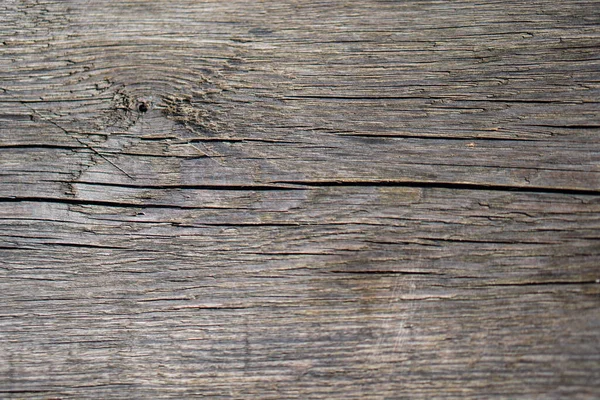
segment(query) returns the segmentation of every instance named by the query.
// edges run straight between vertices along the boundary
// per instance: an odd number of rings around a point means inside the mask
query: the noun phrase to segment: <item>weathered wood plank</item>
[[[7,144],[38,145],[49,143],[78,145],[74,138],[89,140],[103,150],[120,153],[119,161],[132,169],[127,174],[144,181],[157,179],[144,167],[154,161],[128,157],[128,152],[160,154],[167,147],[170,155],[205,153],[219,158],[221,166],[204,161],[158,160],[161,167],[194,184],[245,181],[343,179],[460,182],[599,190],[598,111],[598,33],[592,16],[597,15],[595,2],[572,2],[557,13],[546,9],[550,3],[514,5],[507,14],[496,4],[484,6],[467,3],[372,4],[347,6],[295,4],[287,5],[183,3],[178,7],[126,3],[132,16],[125,18],[109,4],[82,8],[55,2],[26,12],[36,22],[43,17],[51,27],[39,30],[40,38],[19,35],[5,43],[5,67],[28,79],[16,79],[6,72],[10,116],[18,122],[32,116],[46,132],[47,142],[35,134],[10,135]],[[143,116],[134,109],[139,101],[150,101],[153,111]],[[103,174],[115,175],[115,167],[101,159]],[[69,25],[50,17],[54,13],[71,18]],[[73,137],[68,141],[64,132],[50,122],[63,124]],[[23,54],[34,42],[47,48]],[[185,165],[185,179],[180,176],[179,165]],[[211,168],[210,177],[196,171]],[[106,30],[109,24],[118,24],[120,29]],[[192,141],[199,150],[183,145]],[[33,103],[15,104],[16,98]]]
[[[597,138],[600,127],[600,7],[597,1],[470,2],[418,1],[139,1],[10,1],[0,7],[0,398],[488,398],[596,398],[600,392],[600,143]]]
[[[149,189],[111,188],[111,200],[66,202],[45,199],[11,203],[1,214],[3,231],[12,232],[2,247],[8,251],[4,259],[21,263],[38,253],[74,267],[69,260],[73,254],[85,255],[106,249],[115,263],[120,259],[149,252],[164,261],[167,256],[174,265],[184,260],[194,264],[238,265],[240,261],[274,263],[279,269],[300,261],[304,268],[340,272],[429,273],[448,279],[476,279],[479,283],[560,281],[593,282],[598,278],[597,260],[598,238],[596,234],[600,228],[600,200],[597,196],[441,189],[410,188],[393,186],[345,187],[334,186],[297,190],[257,190],[171,189],[155,190],[155,196],[161,199],[150,204],[146,200]],[[78,185],[87,189],[93,199],[95,191],[107,191],[106,187]]]

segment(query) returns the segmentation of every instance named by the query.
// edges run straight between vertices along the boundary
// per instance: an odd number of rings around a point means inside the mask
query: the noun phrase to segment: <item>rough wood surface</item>
[[[596,1],[261,1],[132,0],[126,1],[3,0],[0,11],[0,397],[13,399],[148,398],[528,398],[600,398],[600,3]]]

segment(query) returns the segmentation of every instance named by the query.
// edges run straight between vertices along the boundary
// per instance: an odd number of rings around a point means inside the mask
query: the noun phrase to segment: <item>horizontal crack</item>
[[[429,272],[409,271],[380,270],[358,270],[354,271],[350,270],[332,270],[328,272],[339,274],[350,274],[373,275],[425,275],[444,276],[445,274]]]
[[[465,137],[443,136],[400,134],[381,134],[373,133],[375,134],[361,133],[335,133],[339,136],[380,139],[408,139],[431,140],[463,141],[486,141],[505,142],[512,141],[521,142],[528,141],[535,142],[542,141],[544,139],[507,137],[471,136]]]
[[[0,144],[0,149],[47,149],[70,150],[74,150],[78,149],[83,150],[87,150],[87,148],[81,146],[67,145],[43,144]]]
[[[355,181],[334,180],[332,181],[289,181],[274,181],[273,184],[292,184],[311,187],[348,187],[363,186],[386,187],[402,187],[433,188],[463,190],[498,191],[535,193],[550,193],[576,195],[600,195],[600,189],[569,188],[530,186],[521,186],[490,184],[447,182],[425,181],[403,181],[381,180]]]
[[[80,184],[97,186],[120,187],[138,189],[162,189],[166,190],[173,189],[186,189],[209,190],[240,191],[268,191],[291,190],[305,190],[297,186],[287,186],[274,184],[258,185],[245,185],[241,184],[237,185],[202,185],[152,185],[132,184],[101,182],[79,181],[76,182],[66,182],[69,183]]]
[[[87,200],[83,199],[45,197],[0,197],[0,203],[39,202],[71,205],[94,206],[116,207],[129,208],[150,208],[173,209],[205,209],[209,208],[213,209],[217,208],[220,209],[220,207],[199,206],[191,206],[167,204],[158,204],[154,203],[146,204],[131,203],[115,201]]]

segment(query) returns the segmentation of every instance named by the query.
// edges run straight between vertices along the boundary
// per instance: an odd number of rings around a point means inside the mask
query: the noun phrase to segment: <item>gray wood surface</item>
[[[0,7],[0,399],[252,398],[345,399],[457,398],[590,399],[600,397],[600,7],[599,1],[381,1],[3,0]]]

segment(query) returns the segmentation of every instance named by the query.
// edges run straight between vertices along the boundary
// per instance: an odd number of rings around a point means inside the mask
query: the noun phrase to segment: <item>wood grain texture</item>
[[[383,1],[164,1],[4,0],[0,10],[0,399],[150,398],[361,398],[370,399],[433,398],[588,399],[600,397],[600,4],[596,1]]]

